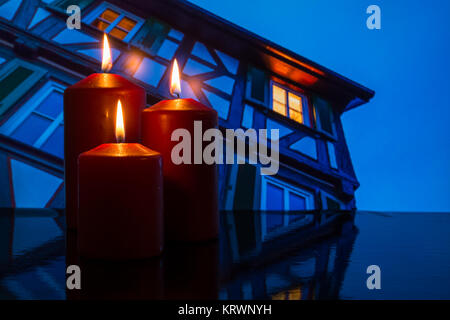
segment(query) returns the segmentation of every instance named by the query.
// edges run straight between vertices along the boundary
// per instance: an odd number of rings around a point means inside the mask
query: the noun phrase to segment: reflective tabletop
[[[0,209],[0,243],[1,247],[0,264],[0,299],[296,299],[337,299],[357,230],[353,223],[354,212],[281,212],[241,211],[220,213],[220,235],[218,240],[195,244],[181,243],[168,243],[162,256],[150,259],[125,262],[90,260],[79,257],[76,248],[76,232],[66,232],[64,212],[50,209]],[[66,268],[70,265],[79,265],[81,270],[81,290],[70,290],[66,288]]]

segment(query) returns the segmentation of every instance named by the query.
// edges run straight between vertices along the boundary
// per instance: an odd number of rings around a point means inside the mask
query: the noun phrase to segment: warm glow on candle
[[[179,70],[177,62],[177,60],[175,59],[173,64],[171,80],[170,91],[171,95],[175,96],[180,97],[181,93],[180,78]]]
[[[117,105],[116,123],[116,127],[115,134],[117,143],[121,143],[124,142],[125,138],[125,134],[124,125],[122,107],[121,102],[119,99]]]
[[[104,33],[103,48],[102,67],[102,71],[107,72],[112,68],[112,63],[111,52],[107,36]]]

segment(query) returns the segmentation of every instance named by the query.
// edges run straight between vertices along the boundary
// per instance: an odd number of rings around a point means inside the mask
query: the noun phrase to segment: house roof
[[[248,61],[257,66],[263,67],[289,82],[303,86],[337,102],[339,111],[344,112],[368,102],[374,95],[374,91],[279,45],[255,34],[208,11],[185,0],[154,0],[150,1],[134,0],[129,0],[136,8],[141,9],[163,20],[186,33],[191,34],[201,41],[205,42],[227,53]]]

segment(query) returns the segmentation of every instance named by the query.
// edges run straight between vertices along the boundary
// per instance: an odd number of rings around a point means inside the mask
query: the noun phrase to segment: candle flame
[[[104,72],[108,72],[112,67],[111,49],[110,48],[107,36],[108,35],[104,34],[103,44],[103,48],[102,67],[102,71]]]
[[[119,99],[117,105],[116,123],[116,127],[115,134],[117,143],[121,143],[125,141],[125,132],[124,125],[122,107],[121,102]]]
[[[175,96],[180,97],[181,93],[180,78],[179,70],[178,66],[177,61],[175,58],[173,63],[171,79],[170,91],[171,95]]]

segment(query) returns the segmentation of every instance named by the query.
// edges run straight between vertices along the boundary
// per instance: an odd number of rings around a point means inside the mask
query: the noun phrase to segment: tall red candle
[[[122,77],[114,74],[101,73],[91,75],[65,90],[64,95],[64,133],[65,181],[66,221],[68,229],[76,229],[78,192],[77,171],[77,161],[79,154],[103,143],[114,142],[114,120],[116,104],[119,98],[122,103],[126,117],[124,125],[127,133],[126,142],[138,142],[140,137],[141,113],[145,106],[146,100],[145,90]],[[108,70],[111,66],[111,59],[107,40],[105,36],[102,70]]]
[[[164,195],[164,215],[166,236],[168,240],[189,241],[199,241],[217,238],[219,229],[218,218],[218,174],[216,164],[205,164],[173,164],[171,157],[172,148],[179,142],[171,140],[172,133],[177,129],[187,129],[194,138],[194,121],[201,121],[203,131],[219,126],[217,112],[192,99],[176,99],[162,101],[143,111],[142,116],[142,143],[152,149],[161,153],[163,157]],[[179,80],[175,61],[173,78]],[[192,142],[191,154],[194,158],[194,143]],[[174,84],[179,87],[179,82]]]
[[[145,258],[161,254],[163,247],[163,219],[162,160],[160,154],[137,143],[107,143],[85,152],[79,156],[79,203],[78,226],[78,247],[80,255],[91,258],[121,259]],[[121,123],[121,109],[119,103],[117,114],[117,123]],[[118,133],[118,142],[122,141],[121,135]],[[123,128],[118,125],[118,132]],[[124,114],[125,120],[128,114]]]

